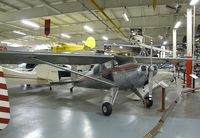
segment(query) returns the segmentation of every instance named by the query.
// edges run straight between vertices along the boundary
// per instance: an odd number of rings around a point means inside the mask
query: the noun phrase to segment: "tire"
[[[108,102],[106,102],[102,104],[102,113],[106,116],[110,116],[112,113],[112,105]]]
[[[153,99],[148,97],[148,96],[144,98],[145,100],[145,106],[146,108],[150,108],[153,104]]]

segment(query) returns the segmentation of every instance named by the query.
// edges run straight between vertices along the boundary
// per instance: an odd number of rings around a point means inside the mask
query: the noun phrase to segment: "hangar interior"
[[[1,66],[0,73],[0,138],[53,138],[57,137],[84,138],[121,138],[140,137],[149,138],[153,137],[170,138],[180,138],[199,137],[200,116],[199,105],[199,78],[200,64],[198,59],[200,44],[200,9],[198,0],[33,0],[0,0],[0,62]],[[5,96],[9,96],[9,100],[5,100]],[[8,95],[5,94],[8,87]],[[5,105],[5,101],[10,103]],[[157,111],[161,108],[162,112]],[[6,116],[8,119],[2,118]]]

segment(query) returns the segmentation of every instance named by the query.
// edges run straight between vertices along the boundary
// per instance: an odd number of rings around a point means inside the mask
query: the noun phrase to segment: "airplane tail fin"
[[[0,67],[0,131],[6,128],[10,120],[10,108],[9,99],[7,87],[6,82],[4,76],[3,70],[1,66]]]
[[[85,46],[88,46],[86,47],[92,49],[96,46],[96,42],[94,38],[90,36],[91,37],[88,37],[85,43]]]
[[[35,71],[38,78],[49,80],[51,82],[55,82],[59,81],[58,70],[58,69],[49,65],[45,64],[40,64],[36,66],[33,71]]]

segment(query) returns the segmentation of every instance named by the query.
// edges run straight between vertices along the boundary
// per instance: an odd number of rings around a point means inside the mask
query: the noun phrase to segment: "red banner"
[[[50,33],[50,28],[51,20],[49,19],[45,19],[45,25],[44,29],[45,27],[44,32],[47,37]]]

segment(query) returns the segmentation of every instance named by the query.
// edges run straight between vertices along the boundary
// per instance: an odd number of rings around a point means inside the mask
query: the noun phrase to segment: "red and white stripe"
[[[10,107],[8,94],[6,82],[4,76],[3,70],[1,66],[0,67],[0,130],[2,130],[7,127],[8,124],[10,120]]]

